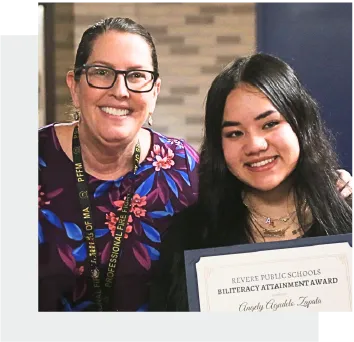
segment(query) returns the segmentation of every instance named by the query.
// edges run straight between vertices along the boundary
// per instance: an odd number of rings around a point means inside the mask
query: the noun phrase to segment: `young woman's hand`
[[[340,168],[337,172],[339,176],[339,178],[336,185],[338,190],[344,198],[345,198],[349,197],[352,193],[352,177],[350,173],[345,170],[341,169]]]

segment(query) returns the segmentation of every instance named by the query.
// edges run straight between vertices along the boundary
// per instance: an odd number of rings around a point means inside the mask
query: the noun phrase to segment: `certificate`
[[[185,259],[189,307],[190,311],[215,312],[249,312],[330,311],[352,311],[352,234],[299,239],[279,242],[261,243],[206,249],[185,251]]]

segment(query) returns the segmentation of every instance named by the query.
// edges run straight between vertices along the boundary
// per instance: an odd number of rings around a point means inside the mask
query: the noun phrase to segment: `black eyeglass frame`
[[[80,67],[74,69],[74,72],[75,76],[80,76],[79,72],[85,71],[86,76],[86,80],[89,86],[93,88],[100,89],[111,89],[114,85],[116,81],[119,74],[123,74],[124,76],[124,80],[126,88],[130,91],[137,93],[145,93],[150,92],[153,88],[160,74],[154,71],[141,69],[123,70],[114,69],[114,68],[105,65],[91,64],[85,64]],[[115,76],[111,86],[107,87],[98,87],[89,82],[87,70],[92,67],[98,67],[105,68],[111,70],[115,73]],[[150,73],[152,76],[152,84],[151,89],[147,90],[139,91],[141,90],[132,90],[128,85],[127,79],[126,76],[128,73],[135,72],[133,71],[137,72],[142,71]]]

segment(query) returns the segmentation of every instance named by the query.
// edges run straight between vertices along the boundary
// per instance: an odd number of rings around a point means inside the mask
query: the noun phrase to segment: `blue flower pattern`
[[[117,276],[123,282],[129,279],[130,269],[134,268],[138,276],[149,275],[152,271],[152,265],[158,261],[160,256],[159,248],[173,216],[195,202],[197,195],[197,177],[198,155],[192,147],[182,140],[168,138],[151,130],[153,142],[151,150],[146,158],[140,165],[134,178],[129,174],[112,181],[102,181],[88,175],[89,190],[95,225],[94,229],[101,268],[107,269],[112,243],[112,226],[107,218],[113,219],[118,213],[129,189],[134,188],[134,202],[130,208],[129,231],[127,226]],[[57,165],[52,162],[54,153],[57,159],[63,158],[64,153],[60,147],[52,124],[40,130],[39,185],[39,211],[38,240],[40,245],[47,243],[55,250],[58,257],[51,266],[51,270],[62,267],[68,268],[77,280],[72,295],[59,293],[61,306],[58,310],[75,311],[94,310],[88,263],[88,252],[84,236],[84,229],[75,186],[72,185],[73,165],[66,164],[60,172],[63,177],[58,179]],[[147,311],[146,300],[135,300],[117,309],[131,311]],[[146,292],[143,287],[147,285],[143,281],[134,291]],[[130,290],[128,285],[124,290],[127,296]],[[43,268],[43,275],[48,270]],[[48,148],[51,141],[52,147]],[[46,148],[41,148],[46,143]]]

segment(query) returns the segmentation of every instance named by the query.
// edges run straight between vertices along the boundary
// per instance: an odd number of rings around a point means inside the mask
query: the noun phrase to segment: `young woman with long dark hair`
[[[300,82],[293,69],[280,59],[266,54],[256,54],[251,56],[237,59],[228,65],[214,80],[207,94],[204,139],[201,150],[199,177],[199,201],[178,216],[164,240],[161,253],[162,268],[151,287],[150,310],[169,311],[188,311],[188,306],[184,267],[184,250],[243,244],[287,240],[306,237],[350,233],[352,229],[351,195],[344,200],[336,188],[338,163],[329,134],[321,120],[317,104]]]

